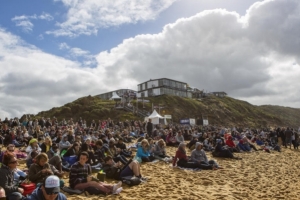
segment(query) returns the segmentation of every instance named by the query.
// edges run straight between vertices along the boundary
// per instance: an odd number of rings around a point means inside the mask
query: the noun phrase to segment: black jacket
[[[110,179],[114,179],[119,180],[119,178],[121,170],[120,168],[117,168],[108,164],[104,164],[102,167],[102,170],[106,173],[106,177]]]

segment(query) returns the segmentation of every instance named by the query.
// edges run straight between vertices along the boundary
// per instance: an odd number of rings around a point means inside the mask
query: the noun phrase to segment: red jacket
[[[186,154],[185,155],[182,151],[178,150],[177,149],[174,160],[173,161],[173,165],[174,167],[177,161],[177,159],[183,159],[188,160]]]
[[[230,147],[236,147],[236,146],[232,140],[228,139],[227,141],[226,139],[226,145],[228,145]]]

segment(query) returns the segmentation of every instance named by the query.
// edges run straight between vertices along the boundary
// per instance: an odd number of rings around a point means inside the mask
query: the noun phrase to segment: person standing
[[[151,119],[148,119],[148,123],[147,121],[146,126],[147,135],[148,137],[152,137],[153,128],[153,124]]]
[[[293,133],[288,126],[287,129],[284,133],[285,135],[285,147],[287,148],[288,143],[289,145],[291,150],[292,141],[292,137]]]

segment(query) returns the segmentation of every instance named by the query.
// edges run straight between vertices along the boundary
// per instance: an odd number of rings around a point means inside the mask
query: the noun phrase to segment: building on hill
[[[197,89],[199,88],[192,87],[188,87],[188,92],[191,92],[192,96],[192,98],[196,98],[197,99],[205,97],[204,96],[204,91],[202,90]]]
[[[226,94],[223,90],[222,92],[212,92],[213,95],[217,97],[223,97],[227,96],[227,92]]]
[[[170,79],[166,78],[162,78],[158,79],[151,79],[148,81],[138,84],[138,89],[137,96],[138,98],[142,97],[146,97],[157,96],[165,94],[170,95],[184,97],[192,98],[192,94],[187,88],[188,84],[183,82]]]
[[[122,97],[124,99],[129,99],[136,98],[136,91],[129,89],[121,89],[117,90],[104,93],[97,95],[95,96],[100,98],[106,100],[112,99],[110,98],[112,97],[114,92],[120,97]]]

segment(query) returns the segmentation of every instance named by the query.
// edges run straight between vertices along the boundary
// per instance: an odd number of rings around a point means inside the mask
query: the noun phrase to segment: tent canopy
[[[149,117],[148,115],[148,119],[157,118],[165,118],[163,117],[162,116],[158,114],[156,110],[155,109]]]
[[[158,114],[156,110],[154,110],[150,116],[146,117],[145,116],[145,121],[148,121],[148,119],[151,119],[153,124],[159,124],[160,122],[159,118],[160,119],[164,119],[164,117],[162,117],[162,116]]]
[[[122,98],[115,93],[117,92],[113,92],[113,94],[111,98],[109,99],[111,100],[120,99]]]

